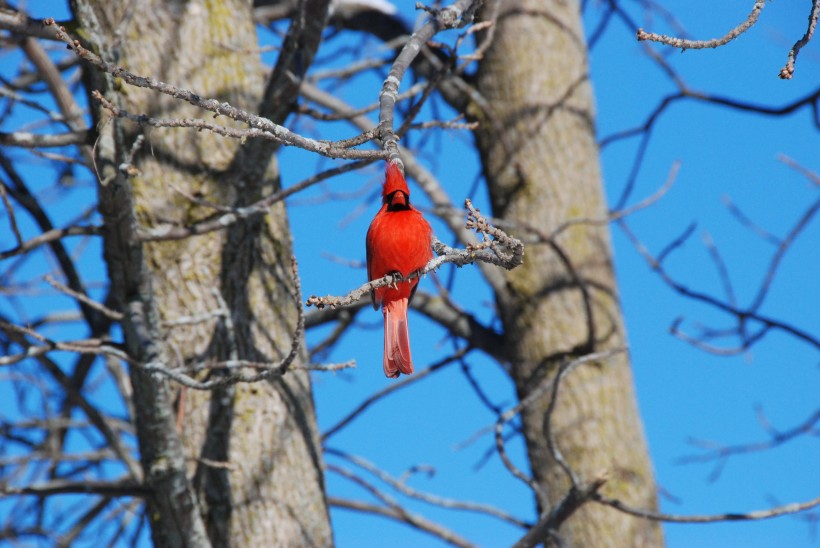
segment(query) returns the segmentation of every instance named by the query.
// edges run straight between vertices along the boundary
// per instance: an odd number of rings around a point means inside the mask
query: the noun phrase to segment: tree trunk
[[[578,2],[509,1],[502,3],[493,42],[480,64],[476,86],[489,108],[470,107],[473,116],[482,122],[476,134],[495,216],[548,234],[569,219],[604,219],[606,212],[594,132],[593,101]],[[626,344],[611,261],[611,248],[606,225],[580,223],[562,232],[555,245],[537,243],[527,246],[524,265],[507,274],[505,287],[497,291],[497,304],[503,323],[511,369],[520,400],[553,378],[560,364],[587,353],[622,347]],[[553,507],[569,490],[570,480],[551,454],[548,446],[550,429],[558,449],[583,483],[606,473],[608,480],[602,491],[637,507],[655,509],[655,484],[637,408],[628,356],[623,353],[598,362],[582,365],[564,377],[551,420],[547,421],[550,390],[522,411],[523,432],[533,476],[543,494],[538,501],[541,512]],[[572,516],[557,533],[570,546],[657,546],[663,543],[661,531],[656,523],[633,518],[602,505],[588,503]],[[490,1],[485,14],[495,8]]]
[[[289,227],[283,204],[276,205],[266,214],[235,223],[226,230],[175,241],[138,242],[139,230],[191,224],[215,213],[208,203],[244,206],[278,190],[279,181],[272,146],[240,142],[192,129],[150,129],[113,119],[98,111],[100,138],[96,147],[101,212],[106,226],[105,254],[114,293],[127,317],[123,325],[130,356],[142,363],[155,362],[171,368],[236,359],[275,363],[290,352],[300,304],[294,298]],[[327,546],[332,544],[323,480],[322,461],[308,372],[295,370],[274,381],[232,386],[206,392],[178,388],[162,377],[147,375],[138,365],[131,368],[140,451],[146,482],[154,491],[147,505],[155,545]],[[82,29],[81,34],[103,58],[138,74],[152,77],[254,112],[260,112],[264,86],[250,0],[110,2],[99,0],[76,0],[72,7]],[[214,117],[185,103],[96,74],[92,85],[128,112],[164,118]],[[302,339],[301,348],[295,366],[307,362]],[[182,416],[180,433],[174,422]],[[214,371],[202,378],[219,378]],[[217,117],[216,123],[232,123]]]

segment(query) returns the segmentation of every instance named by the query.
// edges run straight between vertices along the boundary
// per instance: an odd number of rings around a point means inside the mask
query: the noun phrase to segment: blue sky
[[[687,440],[694,437],[730,445],[761,441],[767,438],[754,413],[760,405],[775,428],[788,429],[807,419],[818,408],[818,350],[789,337],[773,332],[750,351],[735,357],[714,357],[673,338],[667,329],[677,317],[684,317],[683,329],[693,333],[700,324],[729,326],[727,317],[708,307],[677,297],[651,270],[618,228],[613,227],[616,266],[641,411],[659,485],[670,495],[661,499],[663,511],[678,514],[742,512],[815,497],[820,491],[817,438],[802,437],[774,450],[730,458],[716,481],[710,481],[714,463],[681,465],[677,459],[698,452]],[[818,188],[776,159],[782,153],[818,172],[818,131],[807,108],[786,117],[768,117],[685,100],[671,107],[657,123],[629,203],[640,201],[663,184],[674,161],[681,165],[675,186],[660,202],[628,219],[631,228],[655,254],[695,222],[695,234],[665,263],[672,277],[694,289],[721,296],[721,282],[701,240],[708,233],[723,254],[740,304],[751,302],[775,248],[739,225],[724,205],[726,195],[759,225],[781,237],[817,197]],[[507,473],[496,456],[483,459],[492,442],[487,434],[463,448],[460,444],[495,418],[473,395],[457,363],[373,406],[352,425],[327,442],[331,448],[359,455],[396,477],[420,464],[436,470],[434,476],[420,473],[407,480],[412,487],[441,496],[493,504],[523,519],[534,519],[533,500],[525,487]],[[791,45],[805,30],[807,7],[784,1],[768,3],[757,26],[723,49],[663,53],[691,88],[747,102],[781,107],[820,86],[820,48],[814,42],[802,50],[792,82],[776,78]],[[364,234],[375,210],[381,167],[337,178],[288,202],[304,294],[344,294],[364,281],[364,271],[327,258],[364,261]],[[643,53],[631,30],[616,19],[590,55],[591,73],[596,95],[599,139],[641,124],[662,97],[675,89]],[[355,371],[314,375],[319,428],[325,431],[367,396],[391,383],[381,374],[381,314],[367,309],[357,318],[357,329],[344,337],[325,361],[357,360]],[[816,218],[785,257],[762,311],[818,335],[820,226]],[[669,546],[813,546],[810,526],[801,519],[786,517],[763,522],[664,526]],[[454,203],[459,204],[472,188],[480,169],[468,133],[448,132],[425,143],[418,157],[440,178]],[[331,511],[338,546],[441,546],[440,541],[396,523],[343,510]],[[495,519],[406,500],[383,486],[412,510],[442,523],[483,546],[508,546],[523,533]],[[690,1],[665,2],[694,38],[718,37],[745,17],[753,3]],[[619,199],[632,167],[639,140],[634,138],[607,145],[601,156],[607,194],[613,204]],[[452,344],[437,327],[416,313],[410,319],[414,359],[418,370],[452,353]],[[513,387],[499,365],[474,352],[465,361],[495,403],[505,409],[515,404]],[[455,299],[485,322],[491,318],[491,296],[471,267],[456,270]],[[284,186],[291,185],[333,162],[286,148],[280,157]],[[356,106],[376,101],[381,77],[374,74],[337,93]],[[83,191],[72,196],[71,207],[53,213],[64,224],[94,199],[88,173],[78,173]],[[330,495],[368,500],[368,494],[331,472],[328,481]],[[93,245],[84,252],[82,266],[89,279],[102,280],[99,251]],[[662,20],[644,21],[638,2],[625,2],[633,18],[651,31],[670,32]],[[29,3],[38,16],[65,14],[61,1]],[[348,137],[355,132],[342,122],[319,130],[323,138]],[[598,2],[590,2],[585,21],[588,31],[596,25],[602,12]],[[514,439],[509,445],[516,463],[526,468],[522,443]],[[18,278],[48,270],[41,261],[25,265]],[[53,172],[43,165],[42,189],[50,186]],[[472,198],[480,208],[488,203],[483,188]],[[295,128],[310,133],[314,124],[299,119]],[[442,224],[433,223],[439,238],[451,241]],[[0,231],[0,250],[9,246],[11,237]],[[328,333],[326,329],[309,335],[312,344]],[[0,299],[0,311],[7,313],[14,303]],[[34,317],[42,312],[43,303],[24,312]],[[356,469],[334,456],[327,462]],[[410,135],[409,145],[419,144],[420,133]],[[435,291],[429,277],[421,289]],[[436,116],[431,105],[421,117]],[[451,274],[445,268],[438,276],[445,281]],[[410,19],[409,2],[400,4]],[[443,106],[437,116],[451,117]]]
[[[697,452],[686,440],[692,437],[732,444],[764,440],[766,435],[755,418],[755,405],[761,404],[774,425],[786,429],[803,421],[817,408],[817,350],[775,334],[740,358],[714,358],[669,336],[668,327],[677,316],[685,316],[688,330],[699,322],[726,325],[726,318],[705,306],[677,298],[646,265],[618,229],[613,230],[616,263],[642,414],[660,486],[674,498],[661,499],[664,512],[698,514],[766,508],[773,503],[810,499],[820,491],[820,479],[809,463],[819,455],[815,439],[802,438],[773,451],[731,458],[717,481],[709,482],[712,464],[678,465],[678,458]],[[674,161],[682,163],[676,185],[662,201],[630,219],[630,225],[652,251],[657,252],[695,221],[695,236],[667,262],[671,275],[692,288],[720,295],[720,282],[700,237],[709,233],[727,261],[740,303],[751,301],[774,249],[739,225],[722,203],[726,195],[760,225],[781,236],[816,197],[817,189],[776,159],[782,152],[816,171],[818,138],[807,110],[780,119],[683,101],[669,109],[657,125],[630,204],[651,194],[664,182]],[[412,485],[439,493],[491,502],[531,516],[532,504],[522,486],[507,476],[495,457],[477,473],[471,468],[490,443],[489,436],[462,451],[453,450],[454,443],[493,420],[470,393],[457,371],[447,371],[409,390],[403,399],[380,405],[346,434],[349,446],[361,444],[360,436],[372,436],[363,454],[395,474],[419,462],[433,462],[440,472],[433,479],[417,478]],[[746,101],[781,106],[817,88],[818,49],[812,45],[802,51],[794,80],[785,83],[776,77],[791,43],[804,32],[805,16],[793,3],[768,4],[757,27],[724,49],[666,53],[691,88]],[[666,78],[645,57],[632,32],[616,21],[590,56],[599,116],[599,137],[641,124],[662,96],[674,90]],[[816,331],[818,260],[818,226],[813,223],[785,260],[763,311]],[[755,524],[669,525],[665,529],[669,546],[810,546],[810,528],[798,519],[788,517]],[[320,425],[383,384],[377,373],[381,341],[376,328],[371,348],[363,349],[359,337],[342,342],[334,358],[358,357],[359,367],[340,393],[336,379],[316,380]],[[693,37],[718,37],[745,17],[750,7],[711,2],[667,3]],[[467,192],[478,170],[474,154],[459,148],[461,136],[443,136],[444,150],[426,156],[456,203]],[[435,541],[390,525],[375,539],[366,519],[340,510],[333,513],[340,543],[351,533],[352,545],[379,545],[387,538],[399,545],[438,545]],[[364,258],[356,233],[362,234],[374,210],[372,206],[344,230],[331,249],[296,229],[296,248],[309,255],[326,251],[352,260]],[[601,158],[610,201],[617,200],[631,169],[638,139],[608,145]],[[487,546],[508,545],[518,533],[505,525],[439,512],[456,529]],[[411,318],[415,360],[432,362],[448,347],[420,316]],[[485,387],[492,387],[495,403],[513,402],[512,388],[497,366],[472,356],[473,370]],[[472,272],[458,270],[457,294],[461,304],[486,312],[487,295]],[[335,275],[329,281],[324,268],[312,291],[310,274],[305,273],[306,292],[341,294],[357,282],[331,263]],[[331,219],[330,213],[310,216],[308,223]],[[594,26],[597,12],[591,8],[586,28]],[[423,340],[443,345],[426,350]],[[380,315],[370,313],[375,328]],[[651,30],[667,31],[660,23]]]

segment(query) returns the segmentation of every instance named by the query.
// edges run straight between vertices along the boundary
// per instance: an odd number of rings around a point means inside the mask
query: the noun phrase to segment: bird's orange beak
[[[395,206],[398,205],[405,206],[407,205],[406,196],[403,191],[396,191],[393,195],[391,202],[391,205]]]

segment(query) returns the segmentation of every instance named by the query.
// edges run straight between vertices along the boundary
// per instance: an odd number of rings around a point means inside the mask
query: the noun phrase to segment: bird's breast
[[[412,210],[389,212],[383,211],[378,214],[372,223],[367,235],[367,245],[369,268],[371,280],[398,270],[404,277],[425,266],[432,257],[431,244],[432,232],[430,226],[417,210]]]

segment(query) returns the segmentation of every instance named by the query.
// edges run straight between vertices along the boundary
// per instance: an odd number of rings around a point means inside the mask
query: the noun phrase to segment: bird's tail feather
[[[396,379],[401,373],[412,374],[414,370],[411,355],[407,315],[408,298],[403,298],[384,303],[383,309],[384,321],[384,352],[383,365],[385,376]]]

